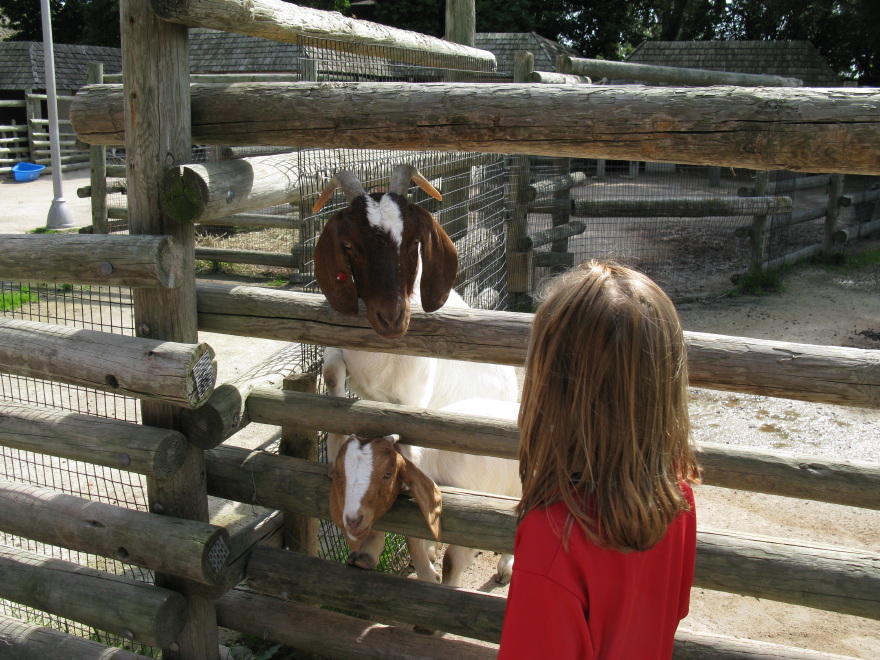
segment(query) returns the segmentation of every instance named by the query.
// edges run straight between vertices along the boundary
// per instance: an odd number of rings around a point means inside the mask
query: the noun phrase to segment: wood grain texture
[[[175,288],[185,279],[182,270],[184,258],[180,245],[169,236],[146,236],[108,235],[96,234],[20,235],[0,235],[0,278],[10,281],[55,282],[125,287],[154,287]]]
[[[880,174],[880,153],[872,147],[880,140],[880,91],[870,88],[803,88],[599,86],[520,84],[375,83],[242,83],[229,85],[196,85],[192,86],[193,139],[200,144],[244,144],[326,148],[369,148],[456,151],[614,159],[826,173]],[[92,144],[118,143],[121,138],[122,89],[117,86],[85,86],[72,104],[71,119],[80,140]]]
[[[179,406],[196,407],[210,396],[216,377],[216,367],[213,363],[214,351],[206,344],[186,344],[133,337],[77,328],[16,319],[0,319],[0,372],[58,381],[144,399],[172,402]]]
[[[144,474],[167,478],[180,468],[184,460],[187,438],[179,432],[71,412],[12,403],[0,403],[0,445],[104,466]]]
[[[0,597],[45,612],[78,622],[119,636],[131,642],[160,647],[168,646],[175,641],[185,621],[185,601],[180,594],[140,581],[104,572],[59,559],[39,555],[15,548],[0,548]]]
[[[41,660],[151,660],[147,657],[121,648],[109,648],[101,643],[65,633],[55,629],[36,625],[0,615],[0,640],[3,660],[33,660],[37,657]]]
[[[426,356],[514,365],[523,365],[533,314],[446,308],[427,314],[415,308],[407,335],[395,340],[382,339],[371,331],[364,315],[349,317],[333,311],[323,296],[243,286],[200,284],[198,288],[199,319],[200,329],[214,332],[319,344],[351,349]],[[691,386],[818,402],[880,409],[880,351],[840,347],[822,346],[690,332],[686,332]]]
[[[772,75],[739,73],[681,67],[677,67],[572,57],[565,56],[564,61],[564,69],[566,73],[588,76],[598,79],[602,78],[634,80],[676,85],[717,85],[795,87],[803,84],[800,79]]]

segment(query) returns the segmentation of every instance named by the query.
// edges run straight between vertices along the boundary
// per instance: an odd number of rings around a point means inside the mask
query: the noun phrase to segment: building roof
[[[300,45],[264,39],[236,33],[220,31],[204,28],[193,28],[189,30],[190,56],[190,73],[272,73],[293,72],[298,70],[298,63],[301,58],[309,56],[305,47]]]
[[[7,90],[45,89],[45,67],[42,42],[8,42],[0,42],[0,89]],[[85,85],[87,80],[86,65],[91,62],[103,62],[105,73],[119,73],[121,69],[121,55],[119,49],[106,47],[62,44],[55,44],[54,49],[56,88],[62,90],[75,90]]]
[[[534,62],[535,70],[553,72],[557,71],[556,60],[559,54],[581,57],[580,53],[562,44],[548,39],[533,32],[527,33],[476,33],[474,47],[492,52],[496,56],[498,73],[509,77],[513,75],[515,59],[515,52],[519,50],[532,52],[534,56]]]
[[[801,79],[806,87],[841,87],[842,82],[810,41],[646,41],[636,48],[625,60],[633,63],[702,69],[740,73],[767,74]]]

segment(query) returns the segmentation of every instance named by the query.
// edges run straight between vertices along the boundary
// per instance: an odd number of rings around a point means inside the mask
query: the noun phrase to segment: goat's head
[[[338,187],[345,193],[349,206],[331,216],[319,238],[314,253],[314,260],[317,283],[332,307],[341,313],[353,316],[358,314],[358,297],[362,298],[366,306],[368,319],[376,333],[387,338],[396,338],[406,333],[410,318],[410,297],[413,293],[421,255],[422,274],[419,289],[422,308],[429,313],[438,309],[445,303],[457,275],[458,259],[454,245],[437,221],[429,212],[409,202],[406,197],[410,180],[438,200],[441,196],[412,165],[401,165],[395,168],[388,192],[367,194],[354,174],[346,171],[338,172],[331,180],[314,206],[313,212],[317,212]]]
[[[434,538],[438,540],[440,534],[441,494],[435,483],[397,450],[398,435],[364,439],[352,434],[340,448],[331,473],[331,486],[330,507],[332,520],[342,531],[346,541],[354,553],[358,553],[371,532],[372,526],[392,505],[401,491],[407,491],[416,500]]]

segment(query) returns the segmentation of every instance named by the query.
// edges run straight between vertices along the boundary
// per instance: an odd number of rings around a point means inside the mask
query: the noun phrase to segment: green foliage
[[[56,229],[52,229],[45,227],[39,227],[29,231],[28,233],[37,234],[57,234],[62,233]]]
[[[60,44],[79,44],[120,47],[119,9],[118,0],[50,0],[54,42]],[[0,0],[0,24],[12,30],[11,41],[43,41],[41,12],[39,0]]]
[[[873,250],[857,253],[835,252],[826,256],[822,255],[811,258],[811,263],[832,268],[847,273],[860,269],[880,264],[880,250]]]
[[[30,289],[26,286],[22,286],[20,290],[16,291],[12,290],[6,290],[0,291],[0,311],[7,311],[16,309],[30,303],[38,301],[39,297],[35,294],[30,293]]]

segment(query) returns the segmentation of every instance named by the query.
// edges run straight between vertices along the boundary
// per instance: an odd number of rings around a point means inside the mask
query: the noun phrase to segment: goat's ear
[[[409,487],[409,492],[416,501],[430,529],[432,537],[439,542],[441,525],[440,518],[442,511],[442,495],[436,484],[402,454],[397,453],[398,466],[398,478]]]
[[[313,255],[316,280],[322,292],[333,309],[345,315],[354,316],[358,315],[358,295],[356,285],[339,239],[339,228],[341,221],[338,214],[334,214],[328,221],[317,242]]]
[[[413,206],[419,217],[422,269],[420,291],[422,308],[427,312],[433,312],[444,305],[453,286],[458,271],[458,257],[454,244],[432,214],[421,208]]]

